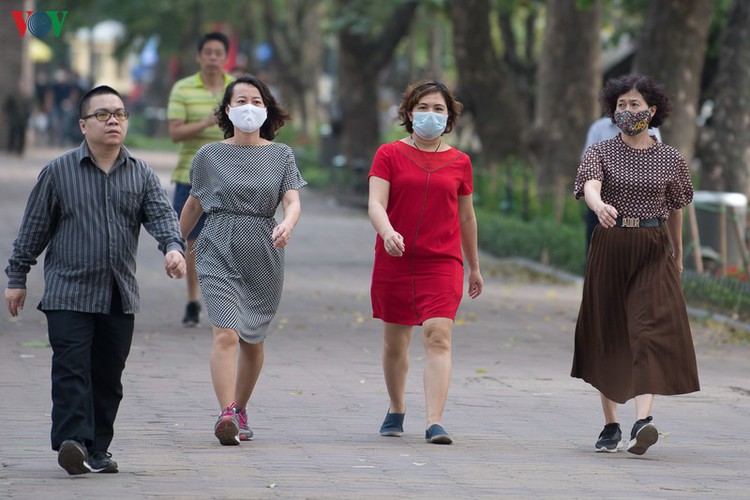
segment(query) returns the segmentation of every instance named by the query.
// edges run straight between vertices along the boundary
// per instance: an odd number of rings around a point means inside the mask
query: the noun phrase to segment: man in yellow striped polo
[[[167,115],[169,122],[169,133],[172,141],[182,143],[177,166],[172,175],[172,181],[176,184],[173,205],[179,216],[190,192],[189,172],[194,155],[204,144],[223,140],[223,134],[216,124],[215,109],[222,99],[224,90],[232,80],[231,76],[223,71],[227,62],[229,43],[228,37],[222,33],[212,32],[202,36],[198,43],[197,61],[201,67],[197,73],[177,81],[172,89],[168,104]],[[183,326],[190,327],[198,324],[201,310],[198,281],[195,269],[195,256],[191,251],[193,243],[201,231],[204,222],[203,216],[187,239],[188,247],[185,257],[187,268],[187,290],[188,300],[183,321]]]

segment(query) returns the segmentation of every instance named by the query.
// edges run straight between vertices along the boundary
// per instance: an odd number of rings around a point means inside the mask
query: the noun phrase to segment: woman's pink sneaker
[[[214,434],[222,445],[240,445],[240,430],[238,418],[235,409],[235,403],[233,403],[221,412],[216,422],[214,429]]]
[[[246,408],[239,410],[235,408],[236,415],[237,415],[239,430],[239,439],[242,441],[248,441],[252,440],[254,434],[253,431],[248,428],[248,419],[247,415]]]

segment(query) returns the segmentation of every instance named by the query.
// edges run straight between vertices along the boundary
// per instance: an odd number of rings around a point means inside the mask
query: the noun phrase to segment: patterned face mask
[[[614,113],[615,123],[622,132],[630,136],[634,136],[647,129],[651,119],[651,114],[649,109],[635,113],[635,114],[628,110]]]

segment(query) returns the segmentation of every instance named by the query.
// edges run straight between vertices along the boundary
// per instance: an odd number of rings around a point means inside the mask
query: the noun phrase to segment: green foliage
[[[309,187],[314,188],[319,191],[329,191],[334,188],[333,171],[331,167],[323,167],[316,165],[306,164],[299,167],[303,177],[307,182]]]
[[[476,212],[478,227],[478,240],[481,248],[498,257],[523,257],[542,262],[575,274],[582,275],[585,267],[585,231],[582,221],[577,225],[559,225],[549,218],[538,218],[527,222],[520,219],[477,208]]]
[[[387,129],[383,131],[384,143],[392,142],[403,138],[408,134],[403,127],[398,124],[401,122],[393,122]]]
[[[688,270],[684,270],[682,278],[683,292],[688,303],[693,306],[720,313],[738,320],[746,322],[750,321],[750,284],[734,279],[718,278],[708,274],[703,274]]]
[[[159,52],[162,57],[180,55],[187,49],[191,53],[195,53],[198,34],[214,30],[217,22],[232,25],[239,29],[256,31],[262,25],[259,8],[250,10],[247,2],[236,2],[229,0],[212,0],[208,2],[201,0],[174,0],[170,2],[146,0],[77,0],[70,21],[71,28],[92,27],[99,22],[109,19],[115,19],[123,23],[126,27],[125,37],[120,42],[116,53],[121,57],[127,56],[128,49],[139,49],[144,40],[154,34],[158,34],[160,39]]]
[[[715,5],[709,30],[709,37],[706,57],[709,59],[718,59],[719,57],[724,30],[727,24],[731,9],[734,2],[733,0],[717,0]]]
[[[333,181],[333,172],[331,167],[326,165],[320,165],[320,151],[315,139],[302,134],[299,130],[287,125],[280,129],[275,141],[287,144],[293,148],[297,165],[309,186],[321,190],[327,190],[331,189]]]
[[[605,35],[605,46],[616,46],[619,42],[621,37],[626,36],[632,40],[635,40],[643,24],[643,18],[648,7],[648,0],[615,0],[610,2],[603,2],[603,32]]]
[[[558,215],[554,197],[541,197],[538,192],[535,174],[531,166],[511,158],[499,165],[494,166],[488,169],[481,166],[480,162],[474,162],[474,172],[475,204],[479,207],[489,211],[494,211],[503,215],[516,217],[527,221],[538,218],[549,219],[555,219]],[[565,225],[580,226],[583,207],[581,202],[577,201],[569,190],[564,193],[562,214],[558,214]]]
[[[174,142],[163,134],[156,133],[150,128],[155,125],[149,122],[142,113],[131,113],[128,122],[128,134],[125,140],[125,146],[132,149],[141,149],[155,151],[179,151],[180,145]]]
[[[155,151],[178,151],[180,146],[179,144],[175,143],[168,138],[164,137],[156,137],[149,135],[129,132],[125,142],[125,146],[130,149],[135,149]]]
[[[418,2],[420,0],[382,0],[375,2],[368,0],[336,0],[336,14],[330,21],[329,28],[334,32],[346,31],[352,34],[366,38],[375,38],[384,28],[394,10],[404,3]]]

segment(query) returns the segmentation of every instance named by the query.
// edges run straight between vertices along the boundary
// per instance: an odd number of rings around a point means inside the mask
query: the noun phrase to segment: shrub
[[[736,279],[720,278],[707,274],[701,274],[691,270],[684,270],[682,278],[683,292],[687,301],[690,305],[720,313],[741,321],[750,321],[750,284]]]
[[[500,215],[481,209],[476,209],[479,246],[497,257],[524,257],[544,263],[581,276],[585,267],[585,233],[583,225],[560,225],[549,219],[540,218],[527,222],[517,218]]]
[[[324,192],[332,189],[333,175],[332,169],[329,167],[322,167],[311,164],[307,164],[298,166],[303,177],[310,187]]]

